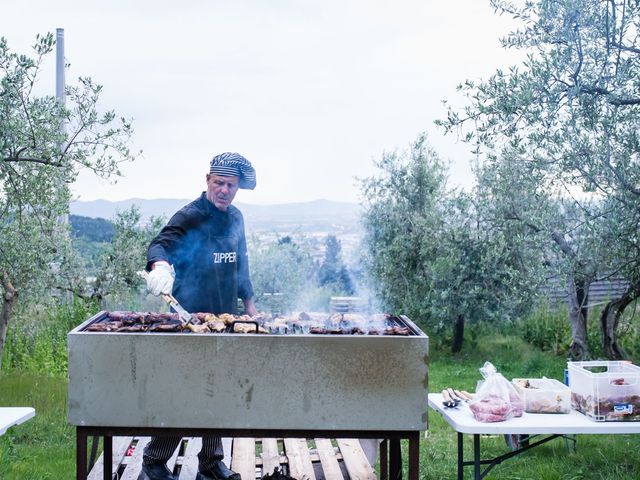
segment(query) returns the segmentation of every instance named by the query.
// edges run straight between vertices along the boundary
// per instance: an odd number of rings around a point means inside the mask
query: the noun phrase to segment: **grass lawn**
[[[498,479],[558,479],[567,480],[590,479],[640,479],[640,435],[577,435],[577,451],[567,447],[564,440],[556,439],[497,465],[491,471],[487,478]],[[459,356],[454,356],[446,352],[431,353],[429,391],[436,392],[448,386],[475,392],[476,383],[481,377],[478,369],[487,360],[491,361],[506,378],[547,376],[562,381],[566,360],[540,351],[516,338],[494,335],[478,339],[477,347]],[[430,409],[428,435],[421,440],[421,478],[430,480],[456,478],[457,466],[457,434],[437,413]],[[481,439],[483,457],[487,458],[506,453],[508,449],[503,436],[492,436]],[[465,460],[473,459],[472,438],[471,434],[465,438]],[[466,467],[465,478],[472,478],[472,467]]]
[[[60,378],[36,377],[21,375],[0,375],[0,406],[31,406],[36,408],[36,417],[21,425],[11,428],[0,440],[0,480],[74,479],[75,473],[75,430],[66,422],[66,380]],[[567,448],[563,440],[554,440],[494,467],[488,478],[499,479],[640,479],[640,435],[579,435],[576,452]],[[466,345],[466,351],[459,355],[438,351],[431,351],[429,391],[438,391],[447,386],[473,391],[480,376],[478,369],[488,359],[508,378],[546,376],[562,380],[566,360],[539,351],[516,338],[493,334],[478,338],[475,345]],[[456,434],[437,413],[430,411],[428,435],[421,440],[421,479],[456,478]],[[503,436],[483,438],[483,455],[498,455],[508,451]],[[471,458],[471,439],[466,439],[466,457]],[[466,478],[471,478],[471,469],[467,467]]]
[[[75,478],[75,429],[67,423],[66,412],[66,379],[57,378],[10,375],[0,377],[0,406],[26,406],[35,408],[36,416],[23,424],[10,428],[4,436],[0,437],[0,480],[58,480]]]

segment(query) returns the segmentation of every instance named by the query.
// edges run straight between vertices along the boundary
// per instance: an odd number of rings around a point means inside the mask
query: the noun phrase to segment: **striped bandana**
[[[244,189],[254,189],[256,185],[256,175],[255,170],[249,161],[238,153],[226,152],[216,156],[211,160],[209,173],[222,176],[239,176],[239,188]]]

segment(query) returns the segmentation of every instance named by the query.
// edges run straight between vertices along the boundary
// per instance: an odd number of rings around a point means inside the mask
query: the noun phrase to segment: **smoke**
[[[141,279],[141,287],[135,292],[126,294],[126,296],[118,295],[108,295],[103,301],[103,306],[106,311],[137,311],[160,312],[169,312],[169,308],[167,303],[159,297],[156,297],[146,292],[146,286]]]
[[[267,313],[287,315],[300,311],[311,312],[358,312],[366,314],[383,313],[387,311],[368,278],[364,257],[367,253],[360,241],[353,236],[347,239],[349,247],[343,251],[347,254],[344,262],[339,254],[331,262],[327,260],[326,250],[328,245],[326,232],[317,234],[287,235],[254,236],[250,245],[252,254],[251,269],[252,276],[257,292],[256,302],[258,309]],[[338,241],[338,254],[341,243],[344,239]]]

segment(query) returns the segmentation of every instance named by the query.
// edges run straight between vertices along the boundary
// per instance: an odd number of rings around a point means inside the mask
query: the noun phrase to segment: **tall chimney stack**
[[[56,30],[56,99],[60,105],[64,106],[66,101],[65,88],[65,70],[64,47],[64,29],[58,27]],[[60,127],[61,132],[65,132],[65,126],[64,122],[61,122]]]
[[[65,85],[65,65],[64,42],[64,28],[56,28],[56,99],[59,105],[64,107],[66,103]],[[66,130],[66,125],[64,119],[60,120],[59,130],[61,134],[64,134]],[[64,214],[58,219],[61,223],[68,224],[68,214]],[[59,147],[61,151],[66,146],[62,143]]]

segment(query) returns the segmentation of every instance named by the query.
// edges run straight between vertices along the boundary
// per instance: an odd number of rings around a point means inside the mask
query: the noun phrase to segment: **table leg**
[[[481,469],[480,458],[480,434],[474,434],[474,476],[475,480],[481,480],[482,477],[480,467]]]
[[[402,462],[401,445],[399,439],[391,439],[390,442],[390,480],[402,480]]]
[[[458,446],[457,451],[457,462],[458,466],[457,471],[457,480],[463,480],[464,476],[464,471],[463,438],[463,434],[459,432],[457,434],[457,442]]]
[[[113,447],[112,436],[106,434],[103,438],[103,480],[112,480],[113,476]]]
[[[388,473],[388,445],[389,439],[384,439],[380,444],[380,480],[389,480]]]
[[[419,446],[419,432],[415,432],[415,434],[412,434],[409,439],[409,451],[408,455],[409,457],[408,476],[409,480],[419,480],[419,457],[420,453]]]
[[[77,480],[86,480],[87,476],[87,435],[82,427],[76,427],[76,476]]]

